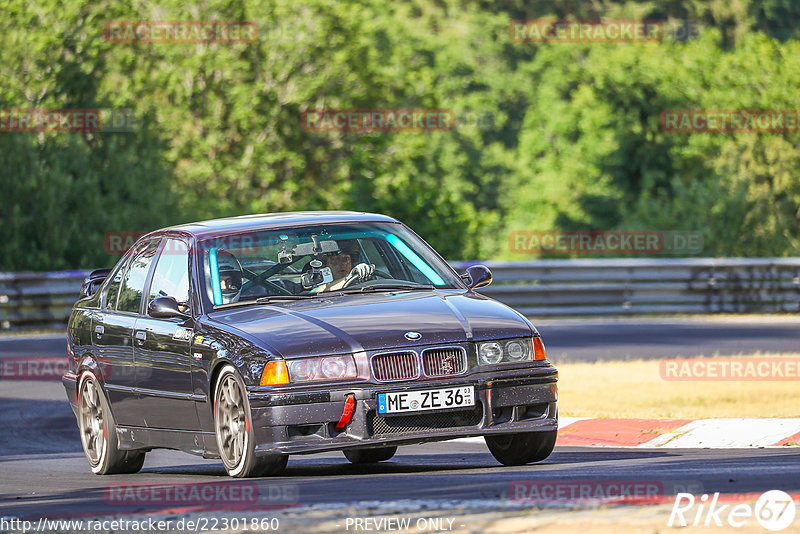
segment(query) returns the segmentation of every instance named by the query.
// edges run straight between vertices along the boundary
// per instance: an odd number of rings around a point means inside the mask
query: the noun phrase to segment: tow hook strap
[[[345,402],[344,409],[341,417],[337,424],[336,423],[335,429],[340,430],[344,428],[351,420],[354,411],[355,405],[355,395],[351,393],[347,395]]]

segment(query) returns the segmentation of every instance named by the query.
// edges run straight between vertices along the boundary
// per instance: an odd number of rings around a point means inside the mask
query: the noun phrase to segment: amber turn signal
[[[541,337],[533,337],[534,355],[534,360],[537,361],[546,360],[546,355],[545,348],[541,339]]]
[[[288,384],[290,383],[286,362],[282,360],[275,360],[267,363],[262,373],[260,384],[262,386],[266,386]]]

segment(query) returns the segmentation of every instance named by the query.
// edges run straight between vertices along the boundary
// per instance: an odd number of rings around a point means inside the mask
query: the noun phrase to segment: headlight
[[[505,344],[505,351],[507,356],[509,360],[514,361],[520,361],[525,360],[528,353],[524,344],[520,341],[514,340],[515,341],[510,341]]]
[[[478,344],[478,359],[480,365],[507,363],[515,363],[529,361],[533,360],[534,349],[531,337],[498,342],[493,341]]]
[[[503,354],[500,344],[495,342],[489,342],[480,344],[478,353],[480,362],[482,364],[495,364],[501,361]]]
[[[292,382],[304,382],[318,380],[338,380],[358,377],[355,362],[352,355],[342,355],[340,356],[328,356],[293,360],[288,362],[288,371]]]

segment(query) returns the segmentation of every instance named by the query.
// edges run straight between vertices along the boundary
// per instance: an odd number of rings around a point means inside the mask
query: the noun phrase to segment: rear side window
[[[119,297],[117,305],[117,310],[126,312],[139,313],[143,290],[149,269],[159,244],[159,240],[153,240],[147,242],[141,246],[133,256],[128,268],[123,277],[119,293]]]
[[[110,281],[106,289],[104,300],[105,302],[105,307],[112,310],[116,308],[119,290],[128,260],[120,262],[109,276]]]
[[[160,296],[167,296],[175,298],[180,303],[188,305],[189,295],[189,259],[187,245],[182,241],[175,239],[168,239],[159,257],[153,276],[148,302]]]

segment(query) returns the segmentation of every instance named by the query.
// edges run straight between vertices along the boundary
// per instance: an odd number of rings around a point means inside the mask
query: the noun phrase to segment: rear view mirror
[[[175,298],[167,296],[160,296],[152,300],[148,306],[148,313],[151,317],[158,318],[171,318],[176,317],[185,318],[189,318],[190,316],[180,310],[179,305]]]
[[[279,263],[290,263],[294,261],[295,257],[309,256],[319,254],[327,254],[339,251],[339,244],[334,240],[326,240],[320,241],[316,239],[316,236],[312,236],[313,241],[305,243],[298,243],[290,250],[283,250],[278,252],[278,259]]]

